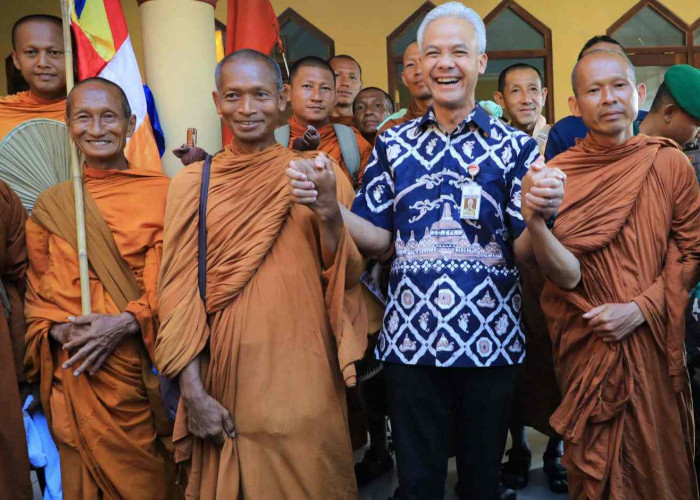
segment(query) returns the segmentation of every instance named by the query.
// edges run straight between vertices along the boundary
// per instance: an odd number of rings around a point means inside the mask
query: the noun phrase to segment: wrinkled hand
[[[545,221],[557,214],[563,200],[566,176],[560,169],[547,167],[544,162],[544,158],[540,156],[536,161],[532,163],[528,172],[522,180],[522,191],[521,212],[526,223],[536,216],[542,217]]]
[[[184,166],[200,161],[204,161],[208,154],[204,149],[196,146],[190,147],[184,144],[177,148],[172,150],[172,152],[175,156],[179,158]]]
[[[19,386],[20,396],[20,403],[22,408],[28,397],[32,395],[33,400],[27,408],[27,412],[31,414],[32,413],[41,407],[40,387],[39,384],[24,382],[20,382]]]
[[[71,323],[55,323],[50,327],[49,332],[50,337],[60,345],[62,346],[69,340],[70,336],[71,327]]]
[[[187,409],[188,423],[188,430],[194,435],[202,439],[212,439],[220,449],[223,445],[227,434],[230,438],[235,438],[235,427],[231,416],[227,409],[222,406],[219,402],[204,392],[196,396],[187,398],[183,395],[183,401]]]
[[[138,333],[141,329],[133,314],[127,312],[116,315],[91,314],[77,317],[68,317],[71,326],[69,340],[63,344],[63,348],[71,353],[72,357],[62,365],[64,369],[71,367],[79,361],[84,360],[78,369],[73,374],[78,377],[90,367],[88,374],[93,375],[99,369],[108,357],[125,337]]]
[[[598,335],[605,343],[617,342],[623,339],[629,335],[638,327],[645,322],[644,316],[636,303],[632,301],[627,303],[616,303],[606,304],[596,307],[583,315],[584,319],[589,320],[588,325],[594,334]]]
[[[336,193],[336,180],[332,162],[326,155],[319,155],[313,159],[298,159],[290,162],[290,166],[286,171],[292,191],[292,197],[296,203],[308,205],[320,218],[328,220],[335,216],[339,210]]]

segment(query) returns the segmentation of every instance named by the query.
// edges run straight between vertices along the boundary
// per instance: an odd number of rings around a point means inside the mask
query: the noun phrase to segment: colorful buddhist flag
[[[130,39],[120,0],[72,0],[71,5],[71,26],[77,45],[78,80],[96,76],[107,79],[119,85],[127,95],[132,111],[136,116],[136,130],[126,146],[126,156],[130,163],[136,168],[162,171],[160,157],[149,118],[143,84],[140,72]]]

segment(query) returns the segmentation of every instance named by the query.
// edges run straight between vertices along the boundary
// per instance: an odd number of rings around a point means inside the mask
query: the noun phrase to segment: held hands
[[[231,438],[236,438],[235,427],[231,416],[227,409],[222,406],[219,402],[207,394],[202,390],[197,395],[188,397],[183,391],[183,400],[188,412],[188,429],[193,435],[203,439],[212,439],[218,448],[222,448],[227,435]]]
[[[184,166],[200,161],[204,161],[206,158],[208,153],[202,148],[195,146],[191,147],[186,145],[187,144],[182,144],[179,148],[173,149],[172,152],[175,156],[179,158]]]
[[[290,180],[289,183],[292,189],[292,196],[295,202],[309,206],[321,219],[330,220],[339,214],[336,192],[336,178],[331,160],[324,155],[319,155],[313,159],[298,159],[291,161],[286,173]]]
[[[640,309],[636,303],[632,301],[627,303],[618,303],[606,304],[594,308],[583,315],[584,319],[588,320],[588,325],[594,334],[598,335],[603,341],[607,343],[620,341],[632,333],[638,327],[646,321]]]
[[[125,312],[117,315],[92,314],[76,317],[69,317],[69,323],[56,324],[51,327],[50,334],[54,340],[61,344],[63,349],[69,351],[71,358],[62,365],[64,369],[68,368],[83,360],[83,362],[73,374],[78,377],[86,371],[91,375],[95,374],[108,357],[125,337],[138,333],[141,328],[132,313]]]
[[[563,199],[566,176],[560,169],[547,167],[542,156],[539,156],[536,161],[531,164],[528,172],[522,181],[522,193],[521,212],[526,223],[536,217],[540,217],[545,221],[557,214]]]

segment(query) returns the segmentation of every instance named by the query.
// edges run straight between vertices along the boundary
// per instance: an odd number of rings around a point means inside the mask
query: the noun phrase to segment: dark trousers
[[[509,415],[516,384],[518,366],[486,368],[443,368],[385,363],[384,370],[386,380],[389,411],[396,454],[401,499],[443,499],[450,447],[456,451],[461,498],[472,500],[493,500],[497,498],[500,464],[507,435]],[[453,425],[456,430],[453,436],[450,431]]]

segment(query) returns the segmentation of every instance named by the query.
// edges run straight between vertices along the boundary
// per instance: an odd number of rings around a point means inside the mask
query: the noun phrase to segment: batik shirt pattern
[[[395,236],[395,254],[391,267],[388,301],[376,350],[377,358],[385,362],[445,367],[483,367],[519,364],[525,357],[525,339],[521,322],[522,298],[518,271],[514,263],[513,242],[525,228],[521,213],[521,180],[539,153],[536,142],[529,136],[502,123],[478,107],[451,133],[442,132],[431,109],[422,117],[387,130],[379,136],[352,211]],[[476,182],[482,189],[479,220],[464,220],[459,217],[463,185]],[[478,165],[478,173],[472,178],[468,167]]]

